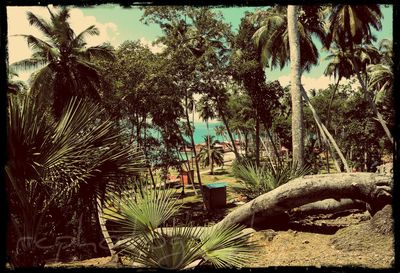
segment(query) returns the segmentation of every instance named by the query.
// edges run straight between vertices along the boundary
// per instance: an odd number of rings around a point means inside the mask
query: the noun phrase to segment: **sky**
[[[109,42],[115,47],[127,40],[140,40],[143,45],[147,45],[153,52],[160,52],[163,46],[151,44],[155,39],[162,35],[161,29],[156,24],[146,25],[139,21],[143,12],[138,7],[130,8],[123,8],[118,5],[99,5],[91,7],[75,7],[71,9],[70,23],[73,30],[78,33],[91,25],[96,25],[100,31],[100,36],[93,36],[87,40],[89,46],[97,45],[105,42]],[[8,25],[8,37],[9,59],[9,64],[30,57],[32,52],[27,45],[25,40],[22,37],[14,36],[20,34],[31,34],[40,37],[40,32],[34,27],[29,25],[26,16],[26,12],[30,11],[39,16],[49,20],[49,15],[46,7],[34,6],[28,7],[7,7]],[[325,88],[335,80],[324,76],[323,72],[326,66],[326,61],[323,60],[324,54],[320,54],[320,61],[319,65],[313,67],[309,73],[305,72],[302,77],[302,82],[306,90]],[[216,10],[221,11],[224,17],[226,22],[231,24],[234,31],[237,31],[241,19],[246,11],[254,11],[256,7],[227,7],[225,8],[216,8]],[[384,38],[392,39],[392,6],[381,7],[383,15],[382,26],[382,30],[378,32],[372,32],[377,36],[378,41]],[[274,70],[266,69],[267,80],[278,80],[284,86],[289,85],[290,77],[289,65],[282,70],[276,69]],[[31,72],[19,72],[20,79],[27,80]],[[321,48],[320,43],[316,43],[318,48]]]

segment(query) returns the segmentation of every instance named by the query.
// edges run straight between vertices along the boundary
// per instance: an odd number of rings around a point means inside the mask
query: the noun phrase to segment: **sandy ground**
[[[250,240],[257,244],[253,261],[249,262],[249,267],[255,268],[260,267],[291,266],[334,267],[391,268],[394,264],[394,239],[392,227],[393,223],[392,219],[391,208],[387,208],[378,213],[372,218],[366,219],[364,213],[358,215],[352,214],[331,220],[325,220],[329,224],[348,222],[350,226],[339,229],[335,234],[325,234],[295,231],[296,230],[276,231],[271,229],[261,230],[251,235]],[[116,267],[115,264],[109,263],[111,257],[103,257],[76,262],[52,264],[47,266],[51,267]]]

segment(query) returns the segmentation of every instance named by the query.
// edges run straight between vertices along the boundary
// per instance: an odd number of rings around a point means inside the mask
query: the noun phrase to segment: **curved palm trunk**
[[[331,109],[335,95],[337,91],[341,77],[339,76],[336,84],[334,89],[328,106],[327,115],[327,128],[330,128],[331,116]],[[326,154],[327,168],[328,173],[330,173],[329,168],[329,154],[327,150]]]
[[[393,145],[393,142],[394,144],[393,138],[388,128],[386,123],[383,119],[382,115],[381,115],[372,99],[369,94],[365,83],[362,79],[360,73],[360,71],[357,64],[355,60],[353,59],[354,66],[355,70],[358,80],[367,99],[374,113],[377,117],[378,122],[380,123],[383,128],[385,132],[385,133]]]
[[[102,203],[99,197],[96,197],[97,207],[97,212],[98,220],[100,225],[101,231],[111,255],[111,261],[113,262],[117,262],[119,261],[119,257],[117,253],[113,248],[114,248],[114,244],[112,241],[106,226],[106,223],[104,219],[103,214]]]
[[[345,168],[346,172],[350,172],[350,168],[349,168],[346,160],[339,148],[336,142],[332,136],[324,125],[319,118],[316,112],[309,99],[307,94],[302,86],[301,87],[301,91],[304,98],[307,102],[309,106],[317,125],[319,128],[321,132],[321,134],[324,138],[328,138],[333,147],[338,154]],[[329,143],[328,140],[327,143]]]
[[[334,89],[328,106],[327,117],[327,128],[329,128],[331,119],[331,109],[336,92],[338,88],[339,83],[341,79],[341,77],[339,77],[336,84]]]
[[[292,5],[288,5],[287,12],[287,19],[288,35],[290,51],[291,84],[290,91],[291,89],[292,109],[292,141],[293,161],[297,163],[297,166],[301,168],[304,164],[304,143],[303,112],[302,99],[300,87],[301,83],[300,49],[300,41],[298,29],[298,6]]]
[[[226,128],[227,132],[232,144],[234,151],[234,153],[237,159],[241,159],[241,157],[237,150],[234,139],[229,127],[228,123],[224,114],[222,110],[220,109],[219,113],[222,120]]]

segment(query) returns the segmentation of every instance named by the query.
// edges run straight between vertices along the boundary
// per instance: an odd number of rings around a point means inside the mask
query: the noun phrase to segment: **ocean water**
[[[207,136],[208,132],[206,123],[198,121],[199,122],[194,122],[194,138],[195,144],[205,143],[205,137]],[[209,132],[211,136],[214,136],[214,140],[225,141],[230,141],[228,134],[226,132],[225,136],[217,136],[215,132],[215,127],[223,125],[223,123],[221,122],[211,122],[213,123],[209,123]],[[151,128],[148,132],[157,138],[160,137],[160,133],[152,129]],[[191,141],[189,137],[185,137],[186,140],[190,143]],[[233,138],[237,139],[238,137],[237,135],[233,134]],[[127,133],[129,134],[131,130],[127,129]],[[192,129],[193,131],[193,126]]]
[[[203,143],[205,142],[204,137],[208,135],[207,126],[205,122],[195,122],[194,125],[195,130],[194,131],[194,140],[196,144]],[[209,129],[210,135],[215,137],[214,138],[215,140],[224,141],[226,140],[223,136],[216,136],[214,128],[224,124],[221,122],[215,122],[213,123],[209,123]],[[226,138],[230,139],[229,138],[226,132]]]

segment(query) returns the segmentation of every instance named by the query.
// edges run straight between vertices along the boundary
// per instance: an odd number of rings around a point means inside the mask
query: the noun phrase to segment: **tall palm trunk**
[[[189,172],[191,171],[190,162],[187,151],[186,150],[186,144],[184,144],[184,150],[187,161],[186,167]],[[192,174],[188,175],[188,180],[192,185],[195,195],[198,195],[197,191],[195,187],[194,181],[192,179]],[[181,139],[184,141],[184,139],[182,133],[178,127],[178,131]],[[184,188],[184,185],[183,186]]]
[[[206,119],[207,133],[207,142],[208,156],[210,160],[211,157],[210,142],[210,135],[209,126],[208,119]],[[212,166],[211,168],[211,174],[212,172]]]
[[[355,59],[353,57],[353,61],[356,74],[365,96],[367,99],[374,113],[377,117],[378,122],[380,123],[383,128],[385,132],[385,133],[393,145],[394,142],[390,131],[387,126],[386,122],[384,121],[382,116],[378,110],[375,104],[369,94],[365,83],[362,78],[360,74],[360,70],[359,69]]]
[[[258,113],[257,112],[256,123],[256,128],[255,132],[256,136],[256,150],[255,148],[256,156],[256,165],[259,166],[260,164],[260,121],[258,117]]]
[[[292,5],[288,5],[287,12],[288,37],[289,41],[290,55],[291,79],[291,84],[292,114],[292,141],[293,161],[296,162],[298,167],[302,167],[304,164],[304,139],[303,116],[303,112],[302,99],[300,87],[301,83],[300,49],[300,41],[298,29],[298,6]]]
[[[267,134],[267,136],[270,142],[274,152],[278,164],[281,165],[282,162],[281,161],[280,155],[278,151],[272,136],[269,130],[268,131],[268,126],[266,122],[263,122],[265,130]]]
[[[190,123],[189,113],[188,106],[188,96],[186,93],[185,100],[185,113],[186,119],[188,126],[189,133],[193,149],[193,151],[196,167],[196,171],[200,188],[201,192],[202,193],[203,193],[202,188],[201,177],[200,173],[200,169],[197,157],[197,151],[196,153],[195,143],[193,135],[193,132]]]

